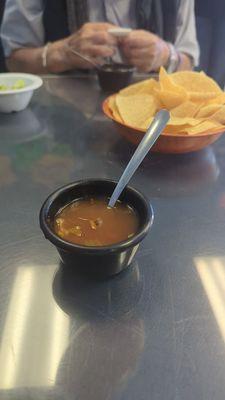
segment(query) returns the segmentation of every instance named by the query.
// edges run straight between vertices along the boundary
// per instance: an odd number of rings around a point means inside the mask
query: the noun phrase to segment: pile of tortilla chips
[[[182,71],[171,74],[167,74],[164,68],[160,68],[159,81],[153,79],[149,79],[129,86],[122,90],[114,96],[110,97],[108,105],[113,115],[117,121],[142,131],[146,130],[158,110],[165,108],[170,111],[171,117],[169,123],[164,132],[171,134],[179,134],[196,135],[207,132],[211,133],[216,132],[220,129],[225,129],[225,94],[213,79],[209,78],[204,72]]]

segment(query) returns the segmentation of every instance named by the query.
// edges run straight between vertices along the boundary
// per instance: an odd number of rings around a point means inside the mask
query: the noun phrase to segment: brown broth
[[[54,229],[57,235],[66,241],[79,245],[94,246],[103,246],[121,242],[130,238],[137,232],[139,224],[138,216],[132,207],[117,200],[116,205],[112,208],[107,206],[108,202],[108,198],[84,198],[70,203],[56,214],[54,222]]]

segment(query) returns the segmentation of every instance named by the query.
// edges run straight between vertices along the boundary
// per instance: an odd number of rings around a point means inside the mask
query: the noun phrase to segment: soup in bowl
[[[49,196],[42,206],[40,213],[40,226],[45,236],[57,249],[64,264],[78,269],[86,273],[106,276],[115,275],[130,265],[140,243],[148,233],[153,221],[153,211],[149,202],[140,192],[133,188],[126,186],[114,208],[108,207],[108,200],[116,185],[114,181],[104,179],[100,180],[90,179],[72,183],[57,190]]]

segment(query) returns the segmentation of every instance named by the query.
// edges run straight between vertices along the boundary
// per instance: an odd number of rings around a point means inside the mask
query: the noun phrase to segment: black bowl
[[[120,272],[129,266],[141,242],[148,232],[153,222],[153,211],[147,199],[138,191],[130,187],[126,187],[120,197],[120,200],[132,206],[136,211],[139,217],[140,224],[138,232],[131,238],[125,241],[115,244],[99,247],[93,247],[77,245],[63,240],[54,233],[53,226],[54,218],[59,209],[77,199],[87,196],[97,196],[101,195],[106,196],[111,196],[117,182],[103,179],[101,180],[88,179],[69,184],[57,190],[49,196],[42,206],[40,213],[40,226],[46,238],[52,242],[56,247],[64,264],[78,269],[82,272],[92,275],[105,276],[110,276]]]
[[[116,92],[121,89],[125,87],[131,83],[132,76],[135,69],[133,66],[126,64],[118,63],[114,63],[112,64],[105,64],[100,67],[97,71],[98,78],[101,89],[105,92],[111,93]]]

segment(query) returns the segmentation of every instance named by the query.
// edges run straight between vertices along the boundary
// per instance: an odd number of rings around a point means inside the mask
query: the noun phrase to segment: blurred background
[[[0,39],[0,72],[4,72],[6,70],[4,60],[4,56],[2,47],[1,38]],[[0,27],[1,25],[2,20],[5,4],[5,0],[0,0]]]
[[[200,46],[201,55],[198,70],[204,70],[209,75],[215,79],[222,88],[224,88],[225,82],[225,50],[224,46],[225,38],[225,0],[195,0],[195,4],[196,22],[198,39]]]
[[[225,0],[195,0],[195,4],[196,22],[198,39],[201,51],[200,62],[197,70],[203,70],[210,76],[215,79],[222,88],[224,88],[225,82],[225,50],[224,46],[225,40]],[[6,71],[2,46],[0,40],[0,72]],[[2,19],[6,0],[0,0],[0,26]]]

